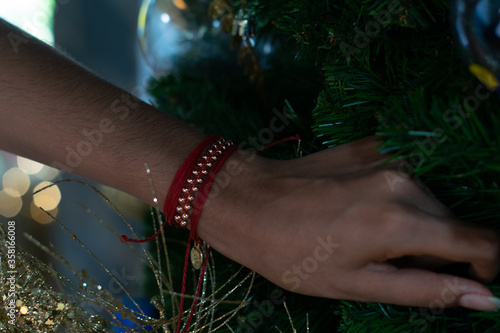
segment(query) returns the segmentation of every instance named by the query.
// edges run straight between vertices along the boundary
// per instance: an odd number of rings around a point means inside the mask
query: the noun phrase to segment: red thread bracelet
[[[186,251],[183,275],[183,281],[181,294],[184,295],[186,287],[187,273],[187,269],[191,247],[191,242],[200,243],[196,233],[197,225],[204,206],[216,177],[227,159],[237,148],[232,142],[221,139],[211,145],[206,154],[203,155],[196,165],[198,169],[192,172],[194,176],[206,176],[206,178],[198,178],[192,182],[186,181],[191,187],[186,187],[181,190],[185,198],[191,202],[189,199],[190,195],[197,194],[190,215],[186,212],[186,207],[182,210],[178,210],[179,206],[175,209],[177,214],[185,214],[188,216],[175,215],[181,217],[177,220],[174,215],[174,220],[182,226],[186,226],[190,224],[190,234]],[[196,297],[191,308],[190,315],[183,332],[187,332],[191,322],[201,289],[201,285],[206,267],[208,263],[209,249],[205,255],[201,270],[196,293]],[[184,302],[184,297],[181,297],[180,308],[180,314],[176,332],[180,332],[180,327],[182,320],[182,314]],[[185,203],[179,201],[180,205]],[[172,204],[168,205],[171,209]],[[201,183],[198,179],[202,179]],[[201,184],[199,188],[197,184]],[[186,221],[186,224],[181,224]]]
[[[197,225],[204,206],[217,175],[226,161],[237,148],[232,142],[217,136],[208,136],[193,150],[178,170],[169,189],[164,206],[164,213],[166,221],[155,234],[145,239],[131,239],[124,235],[120,236],[121,242],[131,242],[140,243],[152,240],[159,236],[167,224],[174,225],[183,228],[190,228],[190,232],[186,252],[183,274],[182,290],[181,294],[184,295],[186,290],[187,270],[192,242],[200,245],[201,241],[196,234]],[[195,299],[191,308],[190,315],[183,331],[187,332],[193,317],[207,264],[210,251],[209,247],[201,266],[200,275],[197,287]],[[180,332],[184,302],[184,296],[181,297],[179,315],[176,332]]]

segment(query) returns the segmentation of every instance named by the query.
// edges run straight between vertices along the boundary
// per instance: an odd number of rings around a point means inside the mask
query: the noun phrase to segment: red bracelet
[[[140,243],[152,240],[159,236],[167,224],[183,228],[191,228],[186,251],[183,275],[182,295],[186,292],[187,269],[190,256],[196,269],[201,269],[197,287],[196,296],[191,309],[190,315],[183,331],[187,332],[191,322],[201,289],[203,278],[208,260],[210,248],[203,254],[198,246],[201,242],[196,233],[197,225],[204,206],[216,177],[227,159],[237,148],[232,142],[217,136],[209,136],[202,141],[191,153],[179,169],[176,174],[168,192],[164,207],[164,213],[167,222],[153,235],[145,239],[131,239],[124,235],[120,236],[122,242],[133,242]],[[184,301],[185,296],[181,296],[179,315],[176,332],[180,332]],[[191,252],[192,241],[195,243]]]
[[[227,141],[218,137],[209,137],[212,144],[196,163],[196,169],[190,172],[194,177],[189,177],[186,181],[188,185],[182,189],[183,196],[179,197],[178,201],[179,205],[175,209],[174,221],[182,227],[190,226],[190,234],[186,251],[183,276],[182,295],[184,295],[185,291],[187,275],[187,268],[190,256],[194,267],[201,268],[196,294],[191,308],[190,315],[183,331],[187,332],[191,323],[201,290],[204,275],[210,252],[210,248],[208,248],[204,256],[197,245],[194,246],[192,253],[190,248],[192,239],[197,244],[201,243],[196,233],[198,221],[215,179],[225,162],[237,148],[231,141]],[[181,297],[179,317],[176,332],[180,332],[184,297]],[[191,202],[195,203],[191,207]]]
[[[167,195],[164,206],[164,213],[167,222],[153,235],[144,239],[132,239],[123,234],[120,239],[124,243],[128,242],[141,243],[150,241],[159,236],[167,224],[177,226],[181,228],[191,228],[193,235],[193,239],[198,240],[196,233],[196,227],[200,215],[216,176],[229,156],[237,149],[232,142],[224,139],[218,136],[208,136],[194,149],[179,169],[176,174],[172,182]]]
[[[165,203],[164,210],[168,221],[172,224],[182,228],[191,228],[195,229],[198,217],[195,213],[202,208],[207,198],[216,175],[225,161],[236,148],[232,142],[216,136],[211,136],[202,142],[193,152],[188,158],[178,172],[170,189]],[[203,153],[202,149],[210,144],[209,148]]]

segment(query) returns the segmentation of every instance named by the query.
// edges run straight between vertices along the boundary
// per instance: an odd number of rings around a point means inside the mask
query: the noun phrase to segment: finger
[[[497,309],[498,302],[490,291],[478,282],[446,274],[440,274],[418,269],[385,269],[377,266],[388,264],[374,264],[366,267],[356,278],[359,283],[354,283],[357,287],[356,291],[361,297],[357,300],[396,304],[406,306],[416,306],[442,309],[460,305],[476,310],[485,311],[492,311]]]
[[[415,214],[407,219],[420,219],[413,222],[412,238],[410,237],[404,242],[400,244],[393,244],[393,246],[388,248],[389,254],[392,258],[396,258],[410,255],[413,256],[431,256],[454,262],[459,262],[470,263],[474,274],[480,279],[486,281],[490,281],[497,275],[498,269],[498,261],[500,249],[499,237],[494,231],[471,226],[455,220],[443,218],[437,218],[423,214]]]

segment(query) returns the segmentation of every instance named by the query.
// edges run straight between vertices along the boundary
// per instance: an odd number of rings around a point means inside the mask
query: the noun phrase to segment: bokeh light
[[[61,193],[57,185],[49,186],[53,183],[47,182],[49,181],[44,181],[39,184],[34,188],[34,192],[39,191],[37,190],[43,189],[43,190],[33,195],[34,204],[38,207],[42,208],[47,211],[55,209],[58,205],[61,199]]]
[[[17,193],[13,196],[6,191],[1,189],[0,194],[0,214],[8,218],[16,216],[20,211],[22,207],[23,202],[21,196]]]
[[[161,18],[162,22],[167,23],[171,22],[170,21],[170,17],[167,13],[163,13],[162,15],[161,13]]]
[[[3,176],[3,186],[5,191],[13,197],[20,196],[24,195],[28,189],[30,185],[30,179],[28,175],[19,168],[15,167],[5,172]]]
[[[50,180],[54,179],[58,175],[60,171],[54,168],[44,165],[42,169],[35,175],[36,177],[42,180]]]
[[[18,156],[17,159],[17,163],[20,169],[26,173],[26,174],[31,175],[36,174],[41,171],[44,165],[40,163]]]
[[[20,314],[22,315],[26,315],[28,312],[28,307],[26,306],[22,306],[19,310]]]
[[[174,5],[178,8],[182,10],[186,10],[188,7],[185,1],[183,0],[173,0]]]
[[[4,0],[0,0],[0,16],[8,21],[49,44],[54,44],[54,37],[52,31],[52,27],[54,7],[56,2],[53,0],[26,0],[20,1]]]
[[[31,216],[34,220],[41,224],[47,224],[53,221],[54,219],[50,216],[51,214],[54,218],[55,217],[57,216],[58,210],[57,208],[47,212],[50,214],[48,214],[40,208],[36,206],[34,202],[32,202],[30,206],[30,210]]]

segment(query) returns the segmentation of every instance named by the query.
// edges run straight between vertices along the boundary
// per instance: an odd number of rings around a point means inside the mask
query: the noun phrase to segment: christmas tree
[[[183,57],[175,58],[176,70],[151,81],[150,90],[160,108],[208,134],[218,134],[243,144],[243,148],[258,150],[270,143],[300,133],[300,143],[284,143],[264,151],[265,156],[282,159],[293,158],[376,134],[381,141],[380,151],[393,153],[392,160],[399,160],[400,173],[418,178],[433,190],[437,197],[460,219],[498,230],[499,203],[498,173],[500,169],[498,149],[498,96],[493,93],[495,80],[491,75],[472,74],[462,54],[467,52],[454,38],[457,22],[466,18],[450,15],[450,7],[464,6],[472,12],[477,2],[432,0],[428,1],[385,0],[377,1],[308,1],[304,0],[236,1],[215,0],[209,3],[209,17],[220,28],[216,34],[206,34],[204,42],[212,46],[211,52],[186,52]],[[276,287],[259,278],[252,292],[252,302],[239,313],[239,320],[231,327],[238,332],[289,330],[321,332],[328,331],[359,332],[497,332],[500,328],[497,313],[479,313],[459,308],[445,309],[410,308],[387,305],[316,299],[283,292],[287,307],[269,302]],[[291,121],[286,128],[271,135],[257,135],[283,108]],[[460,275],[463,267],[457,265],[448,269]],[[391,186],[397,186],[399,179],[387,179]],[[498,284],[488,286],[498,295]]]
[[[150,92],[159,108],[208,134],[217,134],[233,140],[242,147],[278,159],[292,159],[373,135],[380,139],[380,152],[390,152],[399,165],[400,177],[387,179],[389,186],[397,186],[400,179],[412,176],[429,186],[438,198],[460,219],[498,231],[499,202],[498,175],[500,168],[498,141],[498,80],[492,73],[498,73],[498,57],[484,52],[476,42],[462,43],[469,38],[480,37],[481,30],[466,30],[471,26],[481,26],[471,14],[479,4],[488,10],[494,1],[394,0],[325,0],[211,1],[158,0],[145,2],[139,21],[142,51],[154,71],[150,84]],[[143,302],[135,300],[112,272],[107,273],[129,299],[118,299],[83,272],[75,270],[58,251],[29,237],[39,248],[69,268],[76,279],[69,279],[24,251],[19,251],[15,267],[23,277],[21,285],[1,284],[2,293],[15,292],[20,303],[12,305],[12,315],[19,308],[18,331],[54,331],[58,325],[77,332],[103,332],[109,330],[133,332],[149,331],[166,332],[174,330],[179,317],[188,322],[189,310],[180,314],[179,297],[198,300],[189,332],[499,332],[500,324],[498,312],[480,312],[457,308],[419,308],[308,297],[283,290],[247,269],[215,253],[211,256],[199,297],[195,297],[199,272],[194,269],[188,271],[186,295],[179,295],[187,231],[168,228],[148,246],[131,246],[147,264],[145,271],[150,279],[145,289],[157,311],[146,311]],[[177,53],[166,54],[152,44],[158,41],[149,28],[161,22],[169,25],[169,43],[178,43]],[[144,220],[151,220],[150,230],[142,230],[139,234],[152,234],[164,222],[157,210],[152,210]],[[1,309],[0,330],[9,330],[10,310]],[[444,268],[445,272],[467,276],[461,263]],[[69,236],[99,261],[97,257],[62,223]],[[0,276],[6,281],[11,267],[3,260]],[[83,301],[101,306],[103,315],[96,315]],[[109,228],[90,208],[84,208],[99,224]],[[499,297],[500,289],[497,280],[487,286]],[[55,278],[63,293],[49,285],[49,277]],[[4,257],[13,250],[5,243],[0,249]],[[0,229],[0,238],[6,240],[8,233]],[[287,126],[276,126],[277,117]]]

